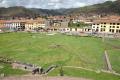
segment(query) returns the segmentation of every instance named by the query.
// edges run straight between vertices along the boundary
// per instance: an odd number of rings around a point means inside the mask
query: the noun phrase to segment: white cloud
[[[69,8],[73,7],[71,8],[78,7],[79,7],[92,4],[100,3],[105,1],[109,1],[110,0],[0,0],[0,7],[4,7],[17,6],[23,6],[31,8],[31,7],[34,8],[43,8],[50,9],[65,8]],[[112,0],[110,1],[115,1],[116,0]]]
[[[87,5],[84,3],[78,2],[74,4],[74,7],[79,7],[82,6],[80,7]]]

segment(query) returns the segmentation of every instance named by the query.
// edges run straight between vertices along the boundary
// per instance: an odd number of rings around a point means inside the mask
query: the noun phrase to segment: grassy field
[[[107,49],[110,55],[110,59],[114,70],[120,73],[120,63],[119,65],[120,59],[120,51],[118,48],[117,50],[113,48],[114,46],[115,45],[120,46],[120,40],[110,40],[103,43],[101,38],[88,37],[84,37],[68,36],[60,34],[53,35],[49,36],[51,35],[32,33],[8,33],[4,34],[0,34],[0,56],[5,57],[11,58],[11,59],[28,63],[35,64],[39,66],[46,67],[53,64],[67,66],[71,66],[82,67],[97,70],[104,69],[105,65],[104,56],[104,50]],[[108,45],[108,43],[112,43],[112,45]]]
[[[110,59],[112,66],[113,70],[114,70],[118,73],[120,73],[120,50],[110,50],[109,53]]]
[[[19,33],[11,33],[7,34],[0,34],[0,55],[3,56],[9,57],[15,60],[26,62],[31,62],[29,63],[37,64],[41,66],[45,66],[51,64],[62,64],[72,66],[79,66],[96,69],[101,69],[103,65],[104,60],[103,62],[104,44],[100,41],[102,40],[98,38],[80,37],[82,38],[77,37],[67,36],[58,34],[58,35],[51,36],[43,34],[44,35],[39,34],[35,34]],[[61,45],[60,47],[54,48],[54,45]]]
[[[109,49],[107,46],[109,57],[110,57],[110,61],[112,65],[113,70],[114,70],[118,73],[120,73],[120,39],[106,39],[105,44],[111,47]]]
[[[3,74],[3,72],[5,76],[16,75],[21,75],[27,73],[27,72],[20,70],[16,69],[12,69],[11,65],[9,64],[1,63],[0,61],[0,74]]]
[[[116,76],[111,74],[107,74],[102,72],[101,73],[97,73],[92,71],[82,70],[82,69],[68,68],[63,68],[64,77],[65,76],[78,77],[82,77],[93,80],[120,80],[120,76]],[[53,71],[48,74],[50,76],[59,76],[60,74],[60,68],[57,68],[57,69]]]

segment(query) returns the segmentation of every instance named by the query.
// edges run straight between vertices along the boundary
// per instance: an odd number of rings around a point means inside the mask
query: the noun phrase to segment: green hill
[[[55,15],[65,15],[76,14],[74,15],[78,14],[90,16],[96,14],[102,15],[105,14],[103,15],[110,14],[116,14],[120,15],[120,0],[116,0],[118,1],[107,1],[103,3],[91,5],[83,7],[78,8],[62,9],[57,9],[53,10],[45,9],[29,8],[21,7],[22,6],[16,7],[18,6],[14,7],[5,8],[1,7],[0,10],[0,17],[9,17],[7,16],[14,17],[14,16],[21,17],[36,17],[40,16]]]
[[[0,17],[8,17],[6,18],[11,17],[32,17],[32,18],[40,16],[53,15],[60,15],[62,14],[54,10],[42,9],[28,8],[27,8],[20,6],[14,6],[16,7],[11,7],[7,8],[1,7],[0,10]]]
[[[115,1],[114,2],[112,1],[107,1],[103,3],[92,5],[79,8],[69,9],[67,10],[67,14],[82,14],[86,15],[97,14],[101,14],[99,15],[106,14],[116,14],[120,15],[120,0]]]

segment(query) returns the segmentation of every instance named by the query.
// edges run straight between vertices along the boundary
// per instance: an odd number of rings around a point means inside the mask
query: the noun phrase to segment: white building
[[[27,22],[26,20],[25,26],[25,30],[28,31],[32,31],[38,29],[38,30],[46,27],[45,21],[33,20],[28,20]]]
[[[5,21],[4,26],[7,28],[9,28],[9,30],[14,30],[23,31],[25,28],[25,22],[21,20],[10,20],[8,21],[9,20]]]
[[[102,20],[98,21],[95,21],[92,25],[92,32],[105,33],[120,33],[120,21],[116,20]]]

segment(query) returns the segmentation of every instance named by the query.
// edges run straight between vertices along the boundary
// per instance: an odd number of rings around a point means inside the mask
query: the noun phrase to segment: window
[[[112,23],[109,24],[112,25]]]
[[[104,24],[106,24],[105,22]]]
[[[116,33],[119,33],[119,30],[116,30]]]
[[[115,26],[112,27],[115,28]]]
[[[119,28],[119,26],[116,27]]]
[[[92,27],[95,28],[95,26]]]
[[[102,30],[105,31],[105,29]]]
[[[113,31],[111,30],[110,28],[109,32]]]
[[[114,33],[114,29],[112,29],[112,33]]]
[[[77,31],[77,28],[75,28],[75,31]]]
[[[115,25],[115,23],[112,24]]]
[[[105,31],[105,28],[101,28],[101,32]]]
[[[117,23],[117,25],[120,25],[120,23]]]

